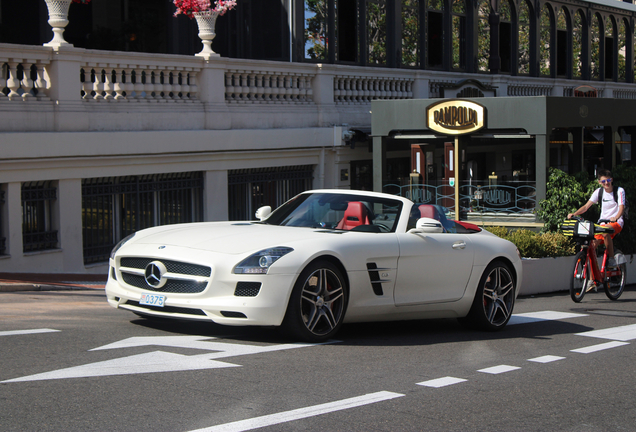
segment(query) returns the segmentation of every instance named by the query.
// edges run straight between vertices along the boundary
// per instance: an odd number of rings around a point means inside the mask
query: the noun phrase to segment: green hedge
[[[568,214],[574,212],[588,201],[592,194],[599,186],[597,180],[586,173],[582,173],[572,176],[556,168],[550,168],[545,199],[539,202],[539,207],[536,213],[545,222],[541,233],[555,233],[560,231],[561,224]],[[623,165],[618,165],[612,172],[615,186],[625,188],[628,203],[636,202],[636,167]],[[630,217],[624,220],[624,229],[615,239],[615,248],[620,250],[625,254],[631,254],[636,253],[636,212],[631,212]],[[582,216],[588,220],[597,221],[600,213],[599,206],[595,204]]]
[[[560,233],[556,232],[550,233],[537,233],[526,229],[510,230],[500,226],[485,228],[490,232],[515,244],[519,250],[522,257],[529,258],[557,257],[562,256],[569,256],[575,254],[575,244],[570,240]]]

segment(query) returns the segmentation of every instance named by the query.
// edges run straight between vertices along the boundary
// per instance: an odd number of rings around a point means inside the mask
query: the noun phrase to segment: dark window
[[[298,194],[312,188],[313,180],[313,165],[299,166],[236,170],[228,171],[228,212],[230,220],[253,220],[255,211],[262,206],[269,205],[274,209]]]
[[[22,197],[22,222],[23,244],[23,252],[29,252],[47,250],[57,248],[58,244],[58,231],[54,229],[53,206],[57,199],[57,188],[53,181],[42,181],[38,182],[27,182],[22,184],[21,193]]]
[[[443,59],[443,14],[439,12],[433,12],[429,11],[428,14],[427,54],[428,63],[426,64],[430,67],[441,67]]]
[[[106,261],[112,249],[119,240],[141,229],[160,225],[203,221],[203,174],[199,172],[120,177],[83,179],[82,186],[83,240],[84,260],[85,264]]]

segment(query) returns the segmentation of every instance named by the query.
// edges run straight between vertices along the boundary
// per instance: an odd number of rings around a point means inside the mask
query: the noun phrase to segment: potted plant
[[[210,0],[174,0],[173,2],[176,7],[175,16],[182,14],[196,19],[199,31],[198,35],[204,45],[203,49],[197,56],[207,57],[214,56],[219,56],[211,49],[211,43],[215,36],[215,24],[217,17],[224,14],[236,6],[236,0],[216,0],[213,8]]]
[[[45,0],[49,15],[48,23],[52,27],[54,34],[53,39],[44,46],[58,47],[64,45],[72,45],[64,40],[63,33],[65,28],[68,24],[68,13],[71,3],[89,4],[91,0]]]

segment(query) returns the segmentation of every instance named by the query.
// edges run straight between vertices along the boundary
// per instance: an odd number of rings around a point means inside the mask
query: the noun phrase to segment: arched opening
[[[401,56],[401,63],[403,66],[416,67],[419,65],[419,27],[419,0],[402,0],[401,20],[402,27]]]
[[[387,24],[386,20],[387,14],[387,7],[386,0],[367,0],[366,9],[368,60],[368,65],[386,65],[387,57]]]
[[[583,47],[584,23],[585,21],[581,11],[579,10],[574,15],[572,37],[572,72],[573,78],[578,78],[582,77],[583,65],[582,51]]]
[[[526,75],[530,73],[530,48],[531,26],[531,17],[530,8],[526,0],[521,0],[519,9],[518,44],[518,56],[517,73],[521,75]]]
[[[483,72],[488,72],[490,69],[489,63],[490,59],[490,30],[489,17],[491,12],[490,1],[488,0],[480,0],[478,7],[478,26],[477,30],[478,44],[478,56],[477,60],[478,66],[478,71]]]
[[[614,38],[616,34],[614,27],[614,20],[609,16],[605,18],[604,24],[605,62],[605,80],[613,80],[614,72],[614,62],[615,58],[614,45]]]
[[[452,68],[464,70],[466,66],[466,47],[467,43],[466,38],[466,17],[467,9],[465,0],[454,0],[452,7]]]
[[[568,18],[566,8],[560,8],[557,13],[556,21],[557,27],[556,38],[557,58],[556,60],[557,76],[567,76],[567,62],[568,40]]]
[[[426,17],[427,23],[427,39],[426,43],[427,51],[426,55],[427,59],[427,66],[431,68],[438,68],[442,67],[443,61],[443,22],[444,4],[443,0],[428,0]]]
[[[600,79],[600,44],[601,30],[600,19],[599,15],[595,15],[592,20],[592,24],[590,34],[591,39],[590,44],[591,51],[590,54],[590,73],[591,79]]]
[[[499,47],[499,53],[501,64],[500,72],[510,73],[512,69],[511,67],[512,53],[512,17],[511,6],[508,0],[502,0],[500,6]]]
[[[540,19],[540,32],[539,63],[539,71],[541,76],[550,76],[551,70],[551,60],[550,56],[551,46],[551,13],[550,9],[547,5],[542,8]]]
[[[626,49],[626,40],[627,36],[626,27],[626,23],[624,19],[620,19],[618,29],[618,81],[626,81],[627,72],[626,67],[626,58],[627,54]]]

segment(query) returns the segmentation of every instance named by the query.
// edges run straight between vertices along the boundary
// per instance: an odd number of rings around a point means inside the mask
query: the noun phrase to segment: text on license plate
[[[142,305],[148,305],[160,307],[164,307],[166,296],[164,295],[146,293],[142,293],[141,298],[139,303]]]

